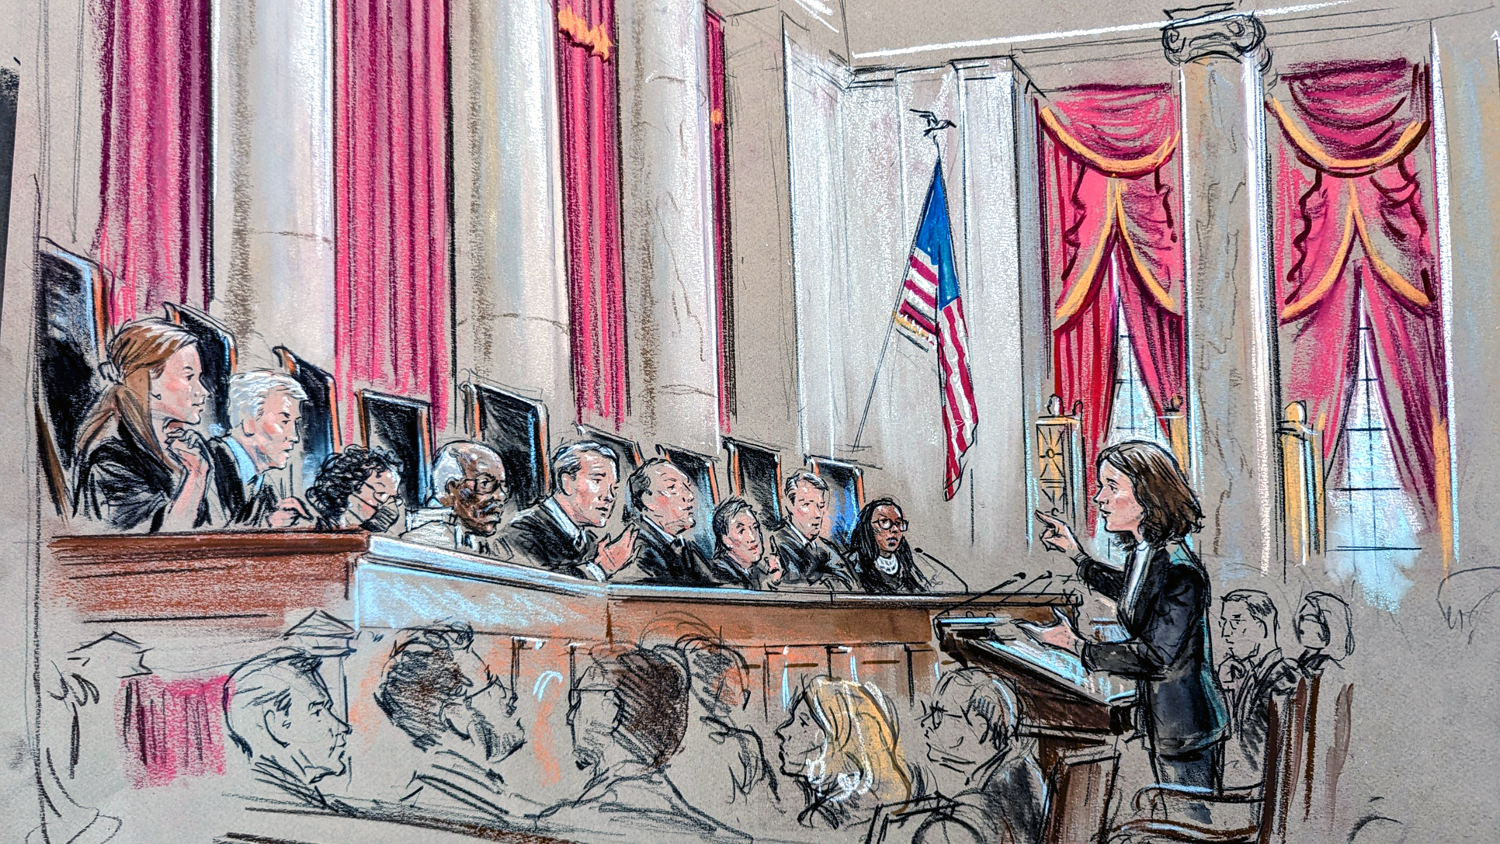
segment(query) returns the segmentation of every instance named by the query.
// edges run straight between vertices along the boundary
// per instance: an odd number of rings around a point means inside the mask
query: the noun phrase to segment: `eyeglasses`
[[[473,478],[468,478],[463,481],[464,486],[472,488],[478,495],[490,495],[497,492],[504,497],[509,495],[508,485],[489,474],[483,474]]]
[[[393,504],[399,506],[403,503],[401,496],[395,492],[388,492],[376,488],[370,479],[366,479],[360,489],[361,493],[358,497],[366,503],[377,508],[386,504]],[[368,492],[368,497],[364,494]]]
[[[898,521],[887,519],[878,519],[873,521],[873,528],[884,531],[894,529],[903,532],[907,530],[909,525],[908,521],[903,519]]]

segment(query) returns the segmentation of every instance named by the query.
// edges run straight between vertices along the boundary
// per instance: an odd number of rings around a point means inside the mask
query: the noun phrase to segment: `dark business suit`
[[[521,560],[557,573],[586,577],[583,568],[595,560],[597,553],[597,541],[592,532],[580,529],[581,537],[577,541],[565,531],[551,513],[538,504],[520,512],[498,532],[498,537],[505,546],[521,555]]]
[[[857,579],[850,571],[841,552],[827,540],[818,536],[806,541],[790,523],[786,523],[774,534],[775,548],[784,570],[782,585],[814,585],[841,591],[852,591],[858,588]]]
[[[670,541],[653,524],[647,524],[643,515],[638,522],[630,563],[636,567],[632,582],[677,586],[716,586],[708,563],[684,533]]]
[[[1188,549],[1178,542],[1152,551],[1133,607],[1124,602],[1128,574],[1082,555],[1078,559],[1079,575],[1090,588],[1118,602],[1119,619],[1129,638],[1122,643],[1084,643],[1081,660],[1088,669],[1110,672],[1136,680],[1140,719],[1148,738],[1159,781],[1217,788],[1223,741],[1228,725],[1227,709],[1212,673],[1209,646],[1210,585],[1205,570]]]
[[[1229,702],[1233,718],[1232,731],[1238,741],[1231,744],[1236,753],[1231,753],[1233,763],[1230,767],[1243,782],[1232,782],[1235,786],[1262,782],[1265,748],[1269,726],[1269,708],[1273,701],[1285,702],[1295,690],[1303,672],[1294,661],[1286,658],[1280,649],[1272,649],[1246,666],[1247,672],[1234,687]]]
[[[211,440],[207,445],[219,499],[225,510],[230,525],[243,526],[267,526],[270,514],[275,511],[280,499],[273,485],[263,477],[257,488],[253,492],[241,481],[235,456],[222,437]]]
[[[103,522],[121,531],[143,530],[150,532],[159,532],[181,482],[179,471],[163,463],[127,426],[116,422],[113,431],[97,438],[79,460],[74,507],[74,518]],[[194,522],[194,528],[209,526],[211,519],[209,504],[210,490],[216,482],[211,458],[210,471]]]

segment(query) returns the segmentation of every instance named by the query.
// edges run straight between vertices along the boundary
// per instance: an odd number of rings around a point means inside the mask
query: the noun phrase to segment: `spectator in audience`
[[[202,367],[195,338],[185,330],[159,318],[147,318],[122,327],[107,347],[108,362],[100,367],[108,386],[80,430],[77,446],[78,462],[74,507],[75,516],[125,531],[183,531],[211,525],[211,502],[215,497],[212,463],[204,439],[192,428],[199,423],[208,394],[201,380]]]
[[[1277,645],[1277,609],[1270,596],[1261,590],[1242,589],[1232,591],[1221,598],[1220,630],[1226,644],[1227,660],[1237,662],[1238,670],[1227,671],[1221,667],[1220,676],[1234,677],[1226,691],[1230,712],[1231,735],[1238,741],[1231,742],[1226,756],[1224,782],[1230,786],[1255,785],[1261,783],[1269,716],[1268,708],[1274,701],[1285,702],[1295,689],[1302,674],[1296,662],[1285,657]]]
[[[732,497],[722,502],[715,510],[713,525],[717,551],[709,564],[709,576],[714,585],[760,590],[774,589],[781,581],[783,570],[777,555],[768,551],[756,513],[748,501],[740,497]]]
[[[975,668],[946,672],[937,686],[934,703],[927,709],[923,721],[928,760],[937,768],[940,781],[951,778],[956,782],[946,789],[957,805],[926,820],[918,827],[913,840],[922,844],[966,840],[999,844],[1040,844],[1045,816],[1046,792],[1042,774],[1029,743],[1016,736],[1021,716],[1014,693],[1005,682]]]
[[[714,584],[708,564],[691,540],[691,532],[695,525],[696,494],[687,475],[665,458],[654,458],[641,465],[628,479],[628,492],[636,514],[637,535],[631,561],[636,567],[637,581],[659,585],[706,586]]]
[[[320,658],[296,648],[279,648],[242,664],[231,673],[225,689],[225,722],[229,740],[250,758],[256,782],[275,788],[277,796],[290,796],[298,802],[327,809],[340,808],[337,800],[324,793],[327,781],[343,776],[348,771],[345,744],[350,728],[339,714],[319,672]]]
[[[781,772],[799,783],[807,803],[798,816],[799,824],[836,829],[868,820],[878,805],[907,801],[912,795],[912,783],[900,742],[896,716],[876,687],[825,676],[814,677],[792,703],[788,719],[776,730]]]
[[[515,715],[515,697],[489,669],[473,649],[473,631],[466,623],[402,630],[384,667],[374,699],[379,709],[425,753],[423,767],[413,775],[403,801],[428,808],[460,807],[507,815],[518,804],[526,808],[529,801],[510,792],[499,766],[524,744],[524,732]],[[544,807],[529,804],[532,814]]]
[[[237,526],[287,528],[313,520],[305,505],[295,497],[280,495],[270,474],[287,466],[300,439],[298,429],[302,403],[308,396],[293,378],[272,371],[259,370],[234,375],[229,382],[229,432],[209,443],[219,499],[224,508],[228,524]]]
[[[782,527],[775,534],[774,552],[778,555],[784,570],[782,582],[787,585],[810,585],[843,591],[857,589],[857,581],[849,570],[842,551],[830,540],[822,536],[826,521],[829,492],[828,484],[817,475],[804,469],[793,472],[784,482],[783,489],[787,511]]]
[[[502,512],[509,494],[504,465],[496,452],[479,443],[461,441],[447,444],[438,453],[432,471],[432,482],[440,509],[424,512],[428,520],[403,534],[403,539],[435,546],[463,550],[504,559],[512,557],[510,551],[495,535],[500,527]]]
[[[906,537],[908,524],[899,505],[892,498],[880,498],[868,503],[861,511],[853,533],[851,561],[862,590],[872,594],[913,594],[933,591],[934,577],[917,563]]]
[[[780,782],[765,753],[763,739],[740,721],[751,702],[752,675],[743,655],[714,636],[689,634],[679,639],[676,646],[687,662],[691,689],[688,723],[682,751],[667,770],[671,775],[680,770],[683,775],[673,777],[689,802],[734,827],[761,824],[780,809]]]
[[[604,528],[613,512],[618,484],[618,467],[616,455],[608,446],[592,441],[582,441],[559,447],[552,457],[553,494],[539,504],[519,513],[500,531],[499,538],[523,562],[552,571],[602,581],[607,580],[628,563],[635,540],[635,530],[627,528],[615,539],[600,543],[591,530]]]
[[[593,660],[570,693],[569,719],[576,764],[590,776],[579,797],[553,806],[541,813],[540,821],[553,828],[619,832],[628,828],[636,840],[647,840],[653,833],[683,836],[696,840],[749,841],[747,836],[721,823],[688,803],[663,769],[679,750],[688,724],[689,678],[676,649],[635,649]]]
[[[358,445],[348,445],[340,452],[329,456],[320,467],[317,479],[305,493],[307,502],[313,508],[318,530],[358,528],[376,533],[387,531],[400,520],[402,501],[399,495],[399,474],[397,460],[393,454],[381,448],[366,449]]]
[[[1354,652],[1355,642],[1352,627],[1352,614],[1347,603],[1337,596],[1327,592],[1319,591],[1307,594],[1299,610],[1295,624],[1295,633],[1303,651],[1296,660],[1305,677],[1310,678],[1321,675],[1328,666],[1340,667],[1342,660]]]

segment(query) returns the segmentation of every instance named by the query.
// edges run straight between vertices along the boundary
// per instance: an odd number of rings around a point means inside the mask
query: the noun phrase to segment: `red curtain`
[[[1379,62],[1331,62],[1296,68],[1280,75],[1286,93],[1269,97],[1266,106],[1281,128],[1277,178],[1277,290],[1280,321],[1291,330],[1287,398],[1308,402],[1311,419],[1326,432],[1325,448],[1330,458],[1337,449],[1358,363],[1357,333],[1363,311],[1368,317],[1384,407],[1390,420],[1397,469],[1403,484],[1424,509],[1425,526],[1451,530],[1445,353],[1431,207],[1435,160],[1427,135],[1430,124],[1430,80],[1427,67],[1399,59]]]
[[[448,132],[447,21],[445,0],[335,0],[335,117],[336,287],[335,338],[336,376],[346,391],[367,386],[431,400],[434,426],[444,428],[449,398]],[[347,400],[345,424],[353,429],[355,403]]]
[[[731,416],[735,412],[736,390],[734,363],[734,318],[730,231],[730,219],[725,54],[723,20],[711,10],[705,9],[707,44],[708,99],[713,189],[714,232],[717,305],[719,393],[719,417],[721,432],[730,433]]]
[[[206,308],[210,296],[209,255],[210,106],[209,45],[210,2],[206,0],[103,0],[98,9],[101,28],[102,120],[101,213],[93,247],[109,279],[108,319],[115,325],[158,310],[164,301]]]
[[[122,684],[117,709],[128,774],[137,788],[164,786],[181,776],[221,775],[225,772],[224,691],[227,677],[166,681],[155,675],[126,679]]]
[[[1145,384],[1158,411],[1182,400],[1185,381],[1185,353],[1183,327],[1183,256],[1178,222],[1181,212],[1177,155],[1178,103],[1168,87],[1094,85],[1060,91],[1037,110],[1045,219],[1045,275],[1055,310],[1052,315],[1055,389],[1069,411],[1081,405],[1087,492],[1095,486],[1094,458],[1107,437],[1118,357],[1116,307],[1124,313]],[[1089,501],[1087,523],[1092,530],[1095,509]]]
[[[579,421],[606,421],[618,429],[625,415],[627,398],[619,175],[618,79],[614,37],[615,21],[613,0],[558,0],[556,45],[561,127],[574,390]]]

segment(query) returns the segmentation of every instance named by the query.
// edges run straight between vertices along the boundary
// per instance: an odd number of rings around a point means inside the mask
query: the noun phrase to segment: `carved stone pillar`
[[[1204,509],[1205,527],[1195,544],[1211,574],[1218,577],[1237,571],[1281,572],[1281,530],[1274,503],[1280,470],[1274,441],[1279,395],[1273,364],[1273,320],[1269,250],[1267,173],[1262,71],[1269,58],[1261,46],[1265,29],[1253,15],[1218,13],[1174,22],[1162,30],[1167,61],[1179,67],[1183,133],[1182,140],[1187,291],[1187,373],[1191,427],[1190,470]]]

